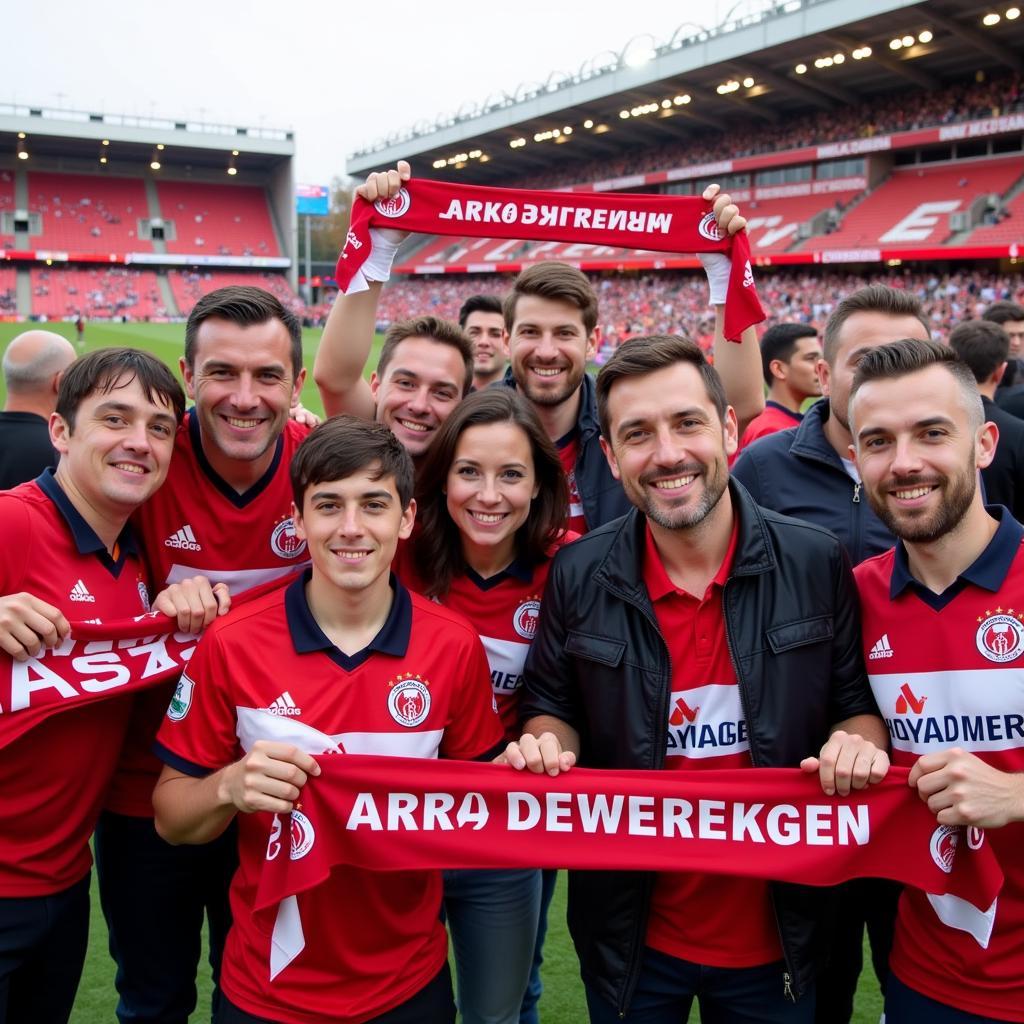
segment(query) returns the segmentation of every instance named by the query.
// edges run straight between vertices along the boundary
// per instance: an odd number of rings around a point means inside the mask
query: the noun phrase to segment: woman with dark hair
[[[569,492],[558,454],[532,409],[511,389],[489,388],[466,397],[443,424],[419,471],[416,488],[418,532],[412,547],[409,586],[464,615],[476,627],[488,656],[495,699],[509,740],[519,738],[518,700],[523,666],[534,633],[551,558],[558,547],[577,536],[565,531]],[[464,1024],[517,1024],[532,964],[540,914],[541,878],[540,870],[457,870],[445,872],[445,908],[455,954],[458,1002]]]

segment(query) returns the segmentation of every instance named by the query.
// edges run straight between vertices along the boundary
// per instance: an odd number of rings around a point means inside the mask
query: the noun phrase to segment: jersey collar
[[[995,593],[1002,587],[1024,538],[1024,527],[1013,518],[1004,506],[986,506],[986,511],[1000,523],[988,545],[973,563],[963,571],[942,594],[937,595],[915,579],[911,573],[906,549],[902,541],[897,541],[890,584],[890,598],[894,600],[910,587],[931,606],[940,609],[970,584]]]
[[[299,655],[323,650],[336,663],[347,671],[353,671],[375,652],[403,658],[409,647],[412,619],[412,606],[409,593],[392,572],[389,582],[394,596],[388,616],[379,632],[366,647],[351,656],[341,652],[326,636],[313,616],[306,597],[306,585],[311,579],[312,569],[308,568],[286,589],[285,600],[286,617],[294,649]]]
[[[517,557],[509,565],[499,572],[487,578],[481,576],[469,566],[466,567],[465,576],[477,587],[483,591],[490,590],[508,578],[514,578],[524,583],[528,584],[532,582],[534,571],[534,565],[525,557]]]
[[[193,407],[188,416],[188,428],[191,445],[198,464],[203,472],[218,491],[237,508],[243,508],[260,495],[273,479],[279,468],[282,457],[284,442],[283,434],[276,440],[274,455],[270,465],[262,477],[246,491],[240,494],[215,471],[204,452],[199,419]]]
[[[106,545],[82,516],[57,481],[53,467],[48,467],[34,481],[40,489],[54,504],[67,524],[80,555],[95,554],[106,567],[115,573],[119,572],[127,554],[137,558],[138,550],[135,536],[129,523],[125,524],[117,539],[118,559],[111,558]]]

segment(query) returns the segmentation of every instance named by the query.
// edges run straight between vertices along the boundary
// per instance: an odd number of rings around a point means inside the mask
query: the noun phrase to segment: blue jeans
[[[782,962],[746,968],[723,968],[709,967],[678,959],[647,947],[643,950],[640,976],[627,1013],[620,1018],[618,1011],[589,985],[585,986],[591,1024],[686,1024],[694,997],[699,1001],[702,1024],[813,1024],[815,1003],[813,990],[795,1004],[784,997],[783,968]]]
[[[885,1016],[886,1024],[977,1024],[1006,1024],[993,1018],[975,1014],[940,1003],[922,994],[902,983],[894,974],[889,973],[885,1004]]]
[[[520,1011],[519,1024],[540,1024],[538,1004],[543,990],[541,975],[541,967],[543,963],[543,948],[546,936],[548,920],[548,910],[554,894],[558,873],[557,869],[542,869],[542,880],[540,909],[536,940],[529,980]]]
[[[461,870],[444,871],[444,907],[455,956],[457,1001],[463,1024],[517,1024],[534,952],[540,901],[540,870]]]

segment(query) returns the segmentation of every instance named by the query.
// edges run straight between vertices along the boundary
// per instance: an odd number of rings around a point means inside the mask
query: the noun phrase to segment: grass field
[[[545,991],[541,1004],[542,1024],[581,1024],[587,1020],[577,963],[565,925],[565,886],[562,878],[552,904],[544,970]],[[107,953],[105,927],[96,898],[96,888],[94,883],[90,944],[83,978],[72,1019],[73,1024],[110,1024],[115,1018],[116,996],[113,983],[114,967]],[[113,345],[128,345],[147,349],[176,369],[183,349],[184,324],[87,324],[84,350]],[[881,1012],[881,1002],[873,975],[869,970],[862,976],[854,1019],[855,1024],[876,1024]],[[210,985],[208,967],[200,971],[198,1010],[191,1021],[198,1022],[208,1019]],[[305,365],[311,369],[320,330],[304,330]],[[315,386],[309,378],[301,398],[307,407],[319,413],[322,408]],[[12,338],[30,325],[0,323],[0,350]],[[74,339],[73,324],[59,323],[40,325]],[[4,397],[3,384],[0,380],[0,403]],[[695,1008],[690,1020],[700,1020]]]

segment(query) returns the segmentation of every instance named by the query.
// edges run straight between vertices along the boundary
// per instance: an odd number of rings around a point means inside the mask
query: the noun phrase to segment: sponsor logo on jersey
[[[532,641],[536,633],[540,609],[540,601],[534,597],[530,597],[516,608],[513,617],[513,626],[517,634],[527,640]]]
[[[1015,660],[1024,652],[1024,625],[1015,617],[997,610],[995,615],[986,612],[987,617],[979,625],[976,634],[976,643],[978,651],[988,660],[999,663]]]
[[[182,674],[169,704],[166,716],[173,721],[179,721],[185,718],[191,706],[194,687],[194,683],[186,674]]]
[[[894,657],[894,653],[891,647],[887,632],[873,645],[869,654],[869,660],[875,660]]]
[[[670,694],[666,756],[704,758],[746,752],[749,748],[749,739],[737,686],[722,684],[711,684]]]
[[[388,698],[388,709],[395,722],[407,728],[413,728],[423,723],[429,714],[431,700],[428,684],[417,676],[410,675],[398,678],[391,685],[391,691]]]
[[[709,212],[703,216],[698,225],[698,231],[701,236],[710,241],[716,242],[721,240],[721,235],[713,212]]]
[[[934,831],[930,840],[930,852],[934,862],[945,873],[951,873],[962,830],[960,826],[939,825]]]
[[[293,809],[290,816],[290,859],[294,861],[303,858],[312,848],[315,841],[315,831],[312,824],[307,816],[297,809]]]
[[[95,603],[95,598],[88,590],[83,581],[80,578],[71,589],[69,596],[71,601],[78,602]]]
[[[290,516],[276,524],[271,534],[270,545],[274,553],[280,557],[290,559],[300,556],[306,549],[306,542],[297,535],[294,522]]]
[[[302,709],[295,704],[289,692],[287,690],[267,706],[259,709],[267,712],[273,715],[284,717],[296,717],[302,715]]]
[[[198,542],[190,525],[186,524],[179,529],[164,541],[165,546],[176,549],[187,550],[197,552],[202,550],[202,546]]]
[[[374,204],[375,209],[385,217],[394,218],[400,217],[407,212],[411,204],[411,198],[406,188],[402,187],[391,199],[379,199]]]
[[[899,715],[921,715],[928,700],[927,696],[918,697],[912,689],[909,683],[903,683],[895,703],[895,712]]]

